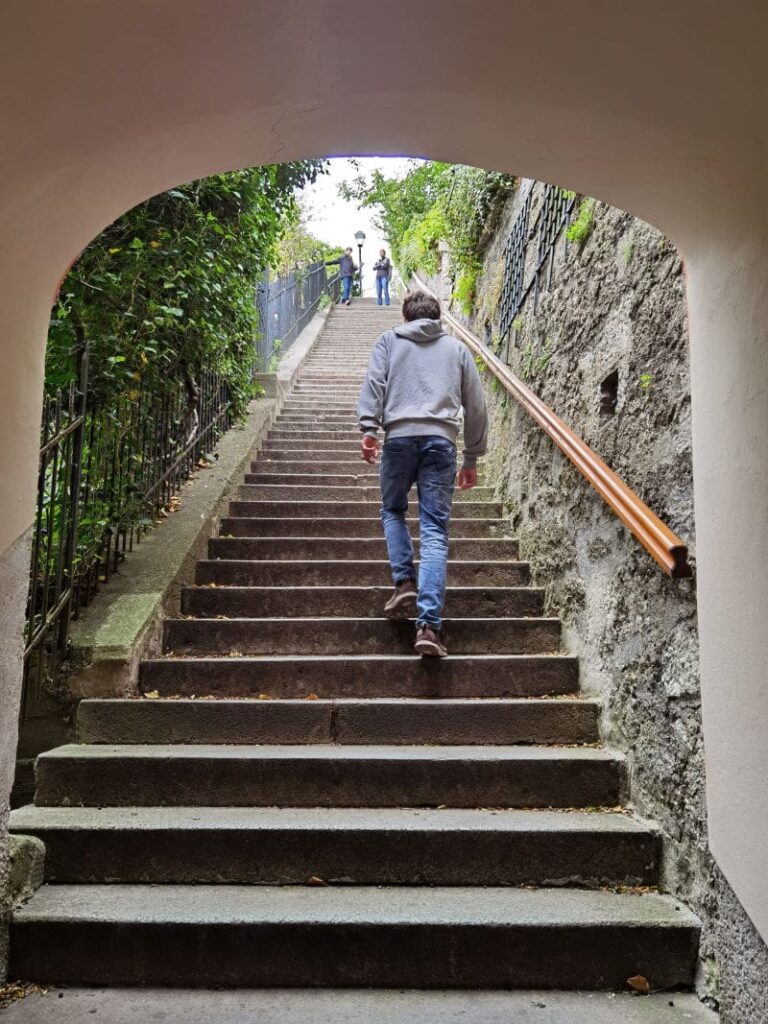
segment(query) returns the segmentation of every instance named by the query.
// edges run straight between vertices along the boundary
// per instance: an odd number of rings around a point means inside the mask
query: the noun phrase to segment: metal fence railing
[[[273,368],[278,358],[291,346],[317,309],[323,296],[328,295],[332,301],[338,301],[340,286],[340,274],[330,273],[324,262],[320,261],[271,281],[266,274],[257,287],[256,302],[259,311],[260,335],[256,343],[255,368],[256,372],[267,372]]]
[[[68,654],[69,623],[117,569],[118,565],[169,507],[184,482],[231,424],[230,399],[226,382],[204,369],[194,376],[195,394],[180,382],[152,390],[140,388],[99,407],[88,388],[88,351],[78,353],[76,380],[69,388],[44,400],[36,513],[34,525],[25,642],[21,727],[58,689],[61,670]]]
[[[560,236],[570,223],[577,206],[576,194],[552,185],[546,185],[532,231],[529,226],[533,200],[533,187],[528,191],[503,252],[505,264],[500,305],[500,325],[502,337],[507,339],[507,359],[509,350],[509,334],[528,296],[532,293],[535,311],[541,292],[551,287],[553,272],[555,247]],[[530,259],[530,249],[535,240],[535,259]]]
[[[22,737],[31,720],[47,715],[52,696],[66,695],[62,671],[68,658],[70,623],[91,600],[141,538],[171,506],[182,485],[233,422],[227,382],[205,369],[193,373],[187,386],[181,381],[142,387],[101,404],[97,388],[89,387],[88,349],[84,346],[76,356],[75,384],[44,399],[36,513],[34,524],[26,624],[21,721]],[[318,307],[323,294],[338,300],[340,278],[320,262],[269,283],[266,274],[257,291],[260,333],[254,343],[256,370],[267,370],[293,342]]]

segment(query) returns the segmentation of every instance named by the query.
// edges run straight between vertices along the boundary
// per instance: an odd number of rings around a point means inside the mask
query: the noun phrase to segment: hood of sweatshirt
[[[447,333],[440,320],[427,319],[423,318],[408,322],[397,326],[394,330],[396,335],[418,343],[425,343],[433,341]]]

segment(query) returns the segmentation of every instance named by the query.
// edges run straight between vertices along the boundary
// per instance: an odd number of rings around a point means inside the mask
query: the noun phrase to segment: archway
[[[391,0],[386,31],[372,35],[379,8],[365,0],[353,10],[339,0],[280,5],[229,0],[213,6],[202,1],[88,6],[87,21],[51,0],[32,5],[15,0],[4,10],[3,94],[11,100],[5,119],[1,209],[0,325],[5,357],[0,389],[0,428],[4,441],[0,575],[5,633],[0,704],[4,723],[14,723],[18,693],[20,625],[23,610],[24,540],[33,502],[43,349],[52,291],[63,270],[85,242],[130,205],[175,183],[230,168],[334,152],[413,152],[561,182],[637,214],[667,232],[687,260],[691,329],[702,678],[712,848],[762,934],[768,933],[764,853],[768,828],[753,813],[763,803],[768,715],[764,684],[768,482],[766,469],[768,361],[762,330],[768,311],[764,142],[754,131],[762,121],[766,80],[763,52],[768,12],[755,0],[739,5],[738,17],[721,5],[649,3],[636,8],[590,0],[575,13],[565,1],[472,4]],[[7,724],[0,773],[6,791],[14,746],[13,725]]]

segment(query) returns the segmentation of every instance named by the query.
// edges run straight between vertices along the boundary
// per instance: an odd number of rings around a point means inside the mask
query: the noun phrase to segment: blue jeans
[[[408,507],[408,493],[413,484],[417,485],[420,527],[420,563],[418,580],[417,622],[440,630],[445,595],[448,548],[448,528],[456,475],[456,446],[446,439],[438,436],[397,437],[384,443],[380,474],[382,497],[381,516],[394,583],[416,578],[413,545],[405,518]]]
[[[351,295],[353,278],[352,276],[344,276],[342,279],[342,294],[341,301],[345,302],[350,299]]]
[[[384,303],[388,306],[390,305],[389,286],[389,279],[384,277],[380,277],[376,276],[376,283],[377,301],[378,305],[382,305],[382,295],[384,299]]]

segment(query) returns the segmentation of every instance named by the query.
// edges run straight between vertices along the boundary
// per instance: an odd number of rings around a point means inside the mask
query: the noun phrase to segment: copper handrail
[[[521,380],[476,336],[447,311],[443,311],[442,318],[456,336],[460,338],[475,355],[479,356],[505,389],[534,419],[577,468],[664,571],[673,578],[688,578],[692,573],[688,561],[688,546],[597,456],[587,444],[579,437]],[[417,275],[413,275],[418,287],[434,296],[434,292]]]

